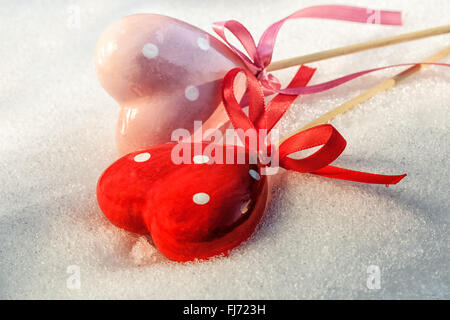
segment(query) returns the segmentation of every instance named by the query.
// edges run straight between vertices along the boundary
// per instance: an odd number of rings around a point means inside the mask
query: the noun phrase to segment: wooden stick
[[[450,25],[436,27],[427,29],[380,39],[342,47],[306,55],[273,62],[267,67],[267,71],[273,71],[303,64],[322,60],[361,51],[380,47],[409,41],[423,38],[448,33],[450,32]]]
[[[393,87],[401,81],[418,71],[427,65],[417,64],[405,70],[391,78],[384,81],[336,108],[304,126],[300,129],[282,139],[279,144],[291,136],[297,133],[318,125],[326,123],[333,119],[337,116],[345,113],[379,93]],[[436,62],[450,55],[450,46],[448,46],[443,49],[423,60],[424,63]]]

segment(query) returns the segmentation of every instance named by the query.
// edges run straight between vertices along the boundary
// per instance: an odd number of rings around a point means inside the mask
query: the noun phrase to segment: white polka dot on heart
[[[210,47],[209,39],[204,37],[201,37],[197,39],[197,44],[201,50],[207,51]]]
[[[146,43],[148,44],[145,44],[142,50],[142,53],[146,58],[151,59],[157,57],[159,53],[159,50],[157,46],[151,43]]]
[[[145,153],[141,153],[135,156],[134,159],[135,162],[144,162],[150,159],[151,155],[150,153],[146,152]]]
[[[209,161],[209,157],[204,155],[197,155],[193,157],[193,162],[196,164],[203,164],[208,162]]]
[[[252,169],[250,169],[249,172],[250,176],[254,179],[256,180],[260,180],[261,177],[260,176],[258,172]]]
[[[193,202],[199,205],[203,205],[209,202],[210,198],[208,194],[204,193],[198,193],[193,196]]]
[[[199,95],[199,91],[197,87],[193,86],[187,86],[185,89],[185,97],[190,101],[194,101],[198,99]]]

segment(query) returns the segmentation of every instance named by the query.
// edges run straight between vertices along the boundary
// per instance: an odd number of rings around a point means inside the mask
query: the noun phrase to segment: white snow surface
[[[367,185],[284,171],[274,178],[271,201],[262,222],[252,237],[226,257],[218,257],[205,262],[177,263],[167,260],[144,238],[116,228],[103,216],[96,202],[96,182],[103,170],[117,159],[115,130],[119,107],[97,82],[93,66],[93,53],[98,37],[107,26],[123,16],[135,13],[158,13],[181,19],[210,32],[212,22],[233,19],[241,20],[257,39],[268,25],[300,8],[317,4],[340,3],[333,1],[250,0],[204,1],[11,1],[1,0],[0,97],[0,298],[86,299],[357,299],[450,298],[449,246],[450,128],[449,106],[450,92],[450,71],[443,67],[430,67],[331,122],[348,141],[348,146],[336,164],[347,168],[389,174],[408,173],[407,177],[396,186]],[[450,1],[392,0],[364,1],[342,3],[382,9],[403,10],[403,27],[368,25],[313,19],[290,21],[282,28],[275,49],[275,60],[449,23]],[[318,68],[313,84],[366,68],[405,62],[417,62],[450,43],[447,35],[397,45],[310,64]],[[401,70],[395,69],[369,75],[327,92],[298,98],[279,125],[282,134],[287,134]],[[372,264],[380,268],[380,289],[370,289],[367,285]],[[80,271],[79,289],[67,285],[74,267]],[[285,85],[293,74],[294,68],[276,73]]]

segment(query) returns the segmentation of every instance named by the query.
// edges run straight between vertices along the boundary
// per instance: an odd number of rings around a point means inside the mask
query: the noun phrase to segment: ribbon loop
[[[334,161],[343,151],[346,145],[346,141],[332,125],[324,124],[303,131],[285,140],[279,147],[279,159],[281,167],[290,170],[298,171],[303,173],[312,172],[323,168]],[[321,148],[311,155],[302,159],[293,159],[289,157],[290,154],[318,146],[322,146]]]
[[[256,131],[255,123],[257,118],[264,114],[264,97],[262,89],[258,82],[252,74],[252,73],[247,70],[238,68],[234,68],[227,73],[224,78],[222,84],[222,99],[224,103],[226,111],[234,128],[246,131],[251,129]],[[234,93],[234,80],[241,71],[246,75],[249,99],[249,117],[245,114],[237,100]]]
[[[229,21],[217,22],[213,23],[213,29],[226,43],[232,50],[236,54],[242,59],[245,64],[247,68],[255,74],[259,73],[263,68],[259,63],[259,58],[256,45],[254,40],[252,36],[248,30],[239,22],[235,20],[227,20]],[[231,44],[228,40],[225,34],[225,29],[228,29],[238,40],[242,45],[247,52],[248,56]]]

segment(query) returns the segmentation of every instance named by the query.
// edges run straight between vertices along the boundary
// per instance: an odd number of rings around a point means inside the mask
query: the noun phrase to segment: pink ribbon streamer
[[[278,93],[289,95],[309,94],[321,92],[335,87],[361,76],[373,72],[389,68],[422,64],[426,64],[439,65],[449,67],[450,64],[438,63],[413,63],[393,65],[362,71],[350,74],[340,78],[316,85],[282,89],[279,80],[271,74],[268,74],[265,70],[271,62],[277,35],[283,24],[288,20],[302,18],[315,18],[339,20],[373,24],[374,23],[385,25],[401,25],[401,12],[397,11],[376,10],[365,8],[341,5],[322,5],[301,9],[271,25],[264,32],[257,45],[249,31],[239,22],[235,20],[231,20],[213,23],[213,28],[220,38],[222,38],[235,54],[240,57],[248,69],[256,76],[263,86],[265,95],[269,94]],[[247,53],[247,55],[238,49],[229,42],[225,34],[225,30],[229,30],[238,40],[242,45]]]
[[[328,90],[338,86],[359,77],[369,73],[386,69],[405,66],[411,66],[420,64],[427,65],[436,65],[441,66],[450,67],[450,64],[442,63],[421,63],[407,63],[387,66],[375,68],[354,73],[345,76],[326,82],[320,84],[307,86],[303,87],[289,88],[278,90],[276,92],[288,95],[311,94],[320,92]]]
[[[235,20],[230,20],[222,22],[214,22],[213,29],[244,62],[249,70],[256,75],[263,70],[270,64],[277,35],[280,29],[287,20],[302,18],[315,18],[328,19],[366,23],[377,22],[384,25],[401,25],[401,12],[395,11],[374,10],[365,8],[340,5],[323,5],[319,6],[314,6],[301,9],[273,24],[267,28],[261,37],[257,46],[250,32],[239,22]],[[225,34],[225,29],[229,30],[239,41],[247,52],[248,56],[231,44],[228,40]],[[372,19],[375,14],[377,19]]]

